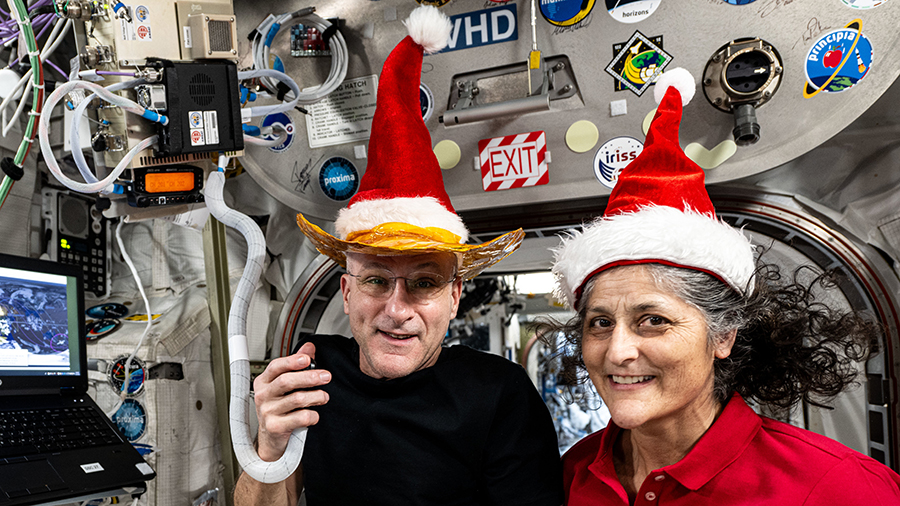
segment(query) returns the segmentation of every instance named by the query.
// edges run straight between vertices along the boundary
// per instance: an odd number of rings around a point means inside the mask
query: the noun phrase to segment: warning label
[[[369,139],[376,104],[377,84],[377,74],[347,80],[333,92],[317,103],[307,106],[309,113],[306,117],[308,138],[310,147],[315,148]]]
[[[145,24],[138,24],[135,31],[137,36],[137,40],[148,41],[152,41],[150,26]]]
[[[206,143],[203,129],[191,129],[190,132],[191,146],[198,146],[205,145]]]

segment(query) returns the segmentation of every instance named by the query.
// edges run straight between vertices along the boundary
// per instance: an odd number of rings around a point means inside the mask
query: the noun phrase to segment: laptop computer
[[[87,394],[87,355],[84,316],[84,291],[81,267],[0,254],[0,506],[13,506],[64,502],[68,499],[80,499],[112,494],[116,491],[143,492],[146,488],[145,482],[155,477],[154,471]]]

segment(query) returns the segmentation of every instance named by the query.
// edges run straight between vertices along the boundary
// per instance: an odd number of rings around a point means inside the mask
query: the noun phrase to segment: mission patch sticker
[[[804,98],[811,98],[820,92],[833,93],[843,92],[857,85],[867,75],[873,60],[873,48],[871,42],[861,31],[862,21],[856,18],[843,28],[829,31],[818,38],[808,52],[805,61],[805,70],[807,81],[804,88]]]
[[[147,424],[146,411],[142,404],[134,399],[125,399],[117,412],[113,415],[111,419],[116,425],[122,434],[129,442],[133,442],[139,439],[146,431]]]
[[[605,71],[615,78],[615,92],[627,89],[640,96],[652,85],[673,59],[671,55],[665,52],[662,47],[663,36],[648,37],[636,30],[628,42],[614,44],[613,48],[614,58],[607,66]]]
[[[320,168],[319,177],[320,188],[327,197],[336,201],[343,201],[349,199],[355,194],[359,187],[359,175],[357,169],[350,160],[342,157],[332,157],[325,161]]]
[[[643,151],[643,143],[637,139],[627,136],[620,136],[609,140],[598,149],[594,159],[594,173],[598,180],[605,186],[611,189],[615,186],[621,171]]]
[[[594,6],[596,0],[540,0],[540,11],[545,20],[554,25],[562,27],[571,26],[583,20],[590,13]]]
[[[650,16],[659,6],[662,0],[606,0],[606,6],[609,13],[613,18],[620,22],[627,23],[635,23],[643,20]]]

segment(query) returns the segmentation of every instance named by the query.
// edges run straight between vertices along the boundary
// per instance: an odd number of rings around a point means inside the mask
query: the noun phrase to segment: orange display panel
[[[145,175],[145,189],[147,193],[168,193],[190,191],[194,189],[194,185],[195,175],[190,172],[175,172],[173,173],[149,173]]]

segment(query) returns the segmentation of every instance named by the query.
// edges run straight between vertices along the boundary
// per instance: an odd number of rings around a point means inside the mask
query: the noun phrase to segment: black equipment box
[[[175,62],[167,60],[148,59],[148,66],[162,71],[161,83],[165,88],[167,125],[159,125],[158,156],[172,156],[191,153],[230,152],[242,150],[244,146],[243,138],[239,84],[236,63],[225,60],[213,60],[202,62]]]

